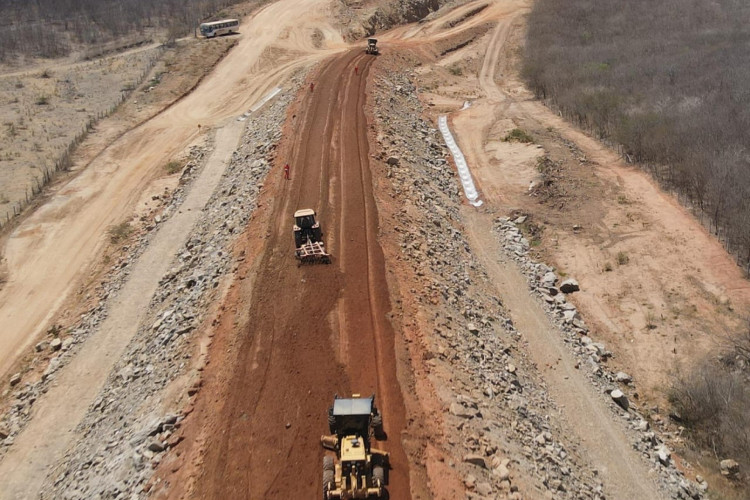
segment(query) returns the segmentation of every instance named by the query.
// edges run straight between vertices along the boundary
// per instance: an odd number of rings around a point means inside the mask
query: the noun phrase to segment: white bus
[[[236,32],[239,25],[239,20],[235,19],[227,19],[218,21],[205,23],[200,24],[200,33],[207,38],[211,38],[220,35]]]

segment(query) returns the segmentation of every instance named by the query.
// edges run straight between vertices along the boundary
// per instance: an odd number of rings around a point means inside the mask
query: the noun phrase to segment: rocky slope
[[[460,213],[459,181],[448,161],[446,149],[433,125],[420,117],[424,114],[415,86],[404,71],[393,71],[378,77],[373,84],[378,159],[382,162],[388,197],[380,198],[381,226],[385,238],[397,241],[401,251],[390,256],[404,263],[397,279],[403,302],[398,311],[406,318],[416,318],[417,328],[425,333],[408,345],[414,370],[430,377],[443,405],[444,446],[454,462],[450,464],[464,481],[469,497],[505,497],[604,498],[601,482],[597,479],[596,465],[581,457],[556,422],[556,405],[566,402],[551,401],[534,365],[526,360],[524,341],[515,330],[498,299],[487,292],[487,276],[477,262],[464,235]],[[630,391],[628,375],[606,370],[607,349],[586,336],[587,328],[574,307],[566,301],[552,269],[529,258],[529,244],[515,224],[507,219],[497,219],[497,232],[508,254],[500,258],[515,258],[528,277],[531,293],[537,294],[596,387],[604,394],[611,394],[613,419],[626,419],[632,431],[633,446],[641,451],[658,477],[666,498],[701,498],[701,488],[684,478],[671,461],[668,448],[620,390]],[[413,323],[404,318],[405,333]],[[394,203],[400,209],[388,210]]]
[[[163,412],[171,402],[164,392],[177,377],[190,375],[196,368],[191,333],[204,322],[210,305],[218,297],[223,279],[231,275],[231,249],[233,241],[253,213],[264,178],[271,166],[286,108],[292,96],[286,93],[250,117],[241,146],[235,154],[219,186],[170,271],[161,281],[160,289],[151,301],[148,318],[109,377],[105,387],[78,428],[81,437],[58,467],[59,475],[49,478],[43,497],[48,498],[131,498],[145,495],[143,488],[161,457],[174,443],[170,438],[174,429],[180,425],[181,415]],[[144,224],[155,226],[179,208],[182,192],[177,192],[168,208],[155,221]],[[192,386],[180,400],[186,401],[198,388]],[[189,189],[188,178],[182,190]],[[202,157],[208,152],[202,150],[197,156]]]

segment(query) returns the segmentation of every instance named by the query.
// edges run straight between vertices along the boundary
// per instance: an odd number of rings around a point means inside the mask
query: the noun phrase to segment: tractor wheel
[[[323,459],[323,470],[326,471],[334,471],[334,461],[333,457],[329,455],[325,455]]]
[[[336,420],[334,415],[333,414],[333,407],[330,407],[328,413],[328,420],[329,430],[331,434],[336,434]]]
[[[378,428],[382,427],[383,423],[382,416],[380,413],[375,413],[372,417],[371,424],[374,429],[378,429]]]
[[[327,498],[327,494],[331,489],[335,487],[334,482],[334,470],[323,470],[323,499]]]
[[[373,484],[377,487],[383,487],[385,484],[385,472],[383,466],[374,466],[372,474]]]

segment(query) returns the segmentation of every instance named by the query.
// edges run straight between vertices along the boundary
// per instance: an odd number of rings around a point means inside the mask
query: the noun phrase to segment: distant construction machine
[[[377,47],[377,39],[371,38],[369,38],[367,42],[368,42],[366,49],[366,53],[369,54],[374,55],[378,55],[379,51]]]
[[[311,263],[320,262],[330,264],[330,255],[326,253],[322,237],[322,232],[319,224],[316,220],[316,214],[314,210],[310,209],[302,209],[295,212],[294,216],[295,222],[293,229],[294,233],[295,247],[295,257],[302,263]]]
[[[386,471],[388,467],[388,453],[371,447],[371,439],[383,434],[382,423],[382,416],[375,407],[374,396],[363,398],[356,394],[351,398],[343,398],[335,397],[333,405],[329,408],[328,421],[331,435],[321,436],[321,442],[324,448],[335,452],[335,458],[331,453],[323,456],[323,500],[339,499],[343,500],[356,499],[387,499],[386,480]]]

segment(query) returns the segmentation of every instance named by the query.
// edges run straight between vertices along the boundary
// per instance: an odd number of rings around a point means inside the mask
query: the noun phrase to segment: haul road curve
[[[314,93],[305,88],[296,114],[279,149],[285,152],[279,163],[291,163],[291,180],[282,183],[266,227],[249,228],[269,235],[254,278],[250,304],[230,304],[226,307],[248,308],[246,322],[236,331],[232,368],[221,367],[221,352],[211,352],[212,361],[206,369],[204,389],[198,394],[194,412],[185,422],[184,436],[204,435],[210,429],[211,440],[201,450],[188,451],[198,465],[191,494],[199,498],[310,499],[321,495],[322,451],[318,438],[327,431],[326,411],[335,393],[342,395],[376,393],[376,403],[383,414],[387,440],[376,445],[391,452],[391,470],[388,477],[390,498],[410,499],[408,462],[400,440],[405,424],[405,411],[396,371],[394,332],[386,316],[390,309],[383,256],[377,240],[378,222],[369,167],[365,108],[367,75],[374,58],[358,48],[324,63],[315,79]],[[317,210],[329,252],[333,255],[333,264],[298,267],[293,255],[292,215],[295,210],[308,207]],[[175,484],[169,496],[178,497],[182,486]]]

